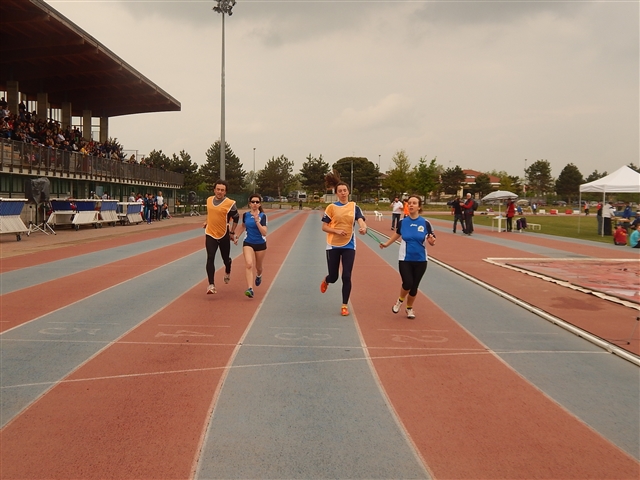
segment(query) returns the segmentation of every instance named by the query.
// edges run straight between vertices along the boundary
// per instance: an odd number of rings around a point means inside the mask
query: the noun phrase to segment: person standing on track
[[[230,245],[231,238],[236,239],[235,230],[239,220],[239,214],[236,206],[236,202],[226,197],[228,186],[227,182],[223,180],[217,180],[214,186],[214,195],[209,197],[206,202],[207,208],[207,219],[202,226],[205,228],[205,243],[207,254],[206,270],[209,282],[206,294],[215,294],[216,290],[214,282],[215,266],[214,262],[216,253],[219,247],[225,267],[224,283],[229,283],[231,270]],[[233,220],[233,225],[229,227],[229,220]]]
[[[243,255],[245,262],[245,271],[247,283],[247,289],[244,294],[250,298],[254,298],[254,283],[256,287],[260,285],[262,280],[263,262],[267,247],[266,243],[267,227],[267,218],[261,206],[261,196],[257,194],[252,194],[249,198],[249,204],[250,210],[242,214],[242,222],[239,228],[241,229],[237,234],[234,242],[236,245],[243,227],[245,229],[246,235],[242,245]],[[254,278],[254,264],[256,273]]]
[[[507,203],[506,220],[506,231],[510,233],[513,229],[513,218],[515,215],[516,207],[515,209],[515,204],[512,199],[509,199]]]
[[[401,243],[399,253],[399,271],[402,281],[399,297],[392,308],[392,313],[398,313],[405,299],[407,299],[406,308],[407,318],[416,318],[413,306],[418,290],[420,282],[426,271],[428,258],[426,243],[432,246],[435,245],[436,238],[431,225],[427,220],[420,216],[422,201],[419,196],[413,195],[408,198],[409,215],[400,221],[396,231],[385,243],[380,243],[380,249],[386,248],[401,238]]]
[[[473,222],[474,210],[478,207],[471,195],[471,193],[466,193],[466,199],[462,206],[464,215],[465,223],[465,228],[463,232],[468,235],[472,235],[474,230],[473,226]]]
[[[454,216],[453,227],[453,232],[455,235],[457,228],[457,223],[459,222],[463,233],[465,230],[465,224],[462,210],[461,201],[459,197],[460,196],[456,196],[454,200],[450,202],[449,206],[452,208],[451,212]]]
[[[338,197],[338,201],[327,206],[322,219],[322,229],[327,235],[326,255],[328,268],[328,274],[322,281],[320,287],[321,292],[325,293],[329,284],[335,283],[338,279],[340,265],[342,265],[342,300],[341,315],[345,316],[349,315],[348,303],[352,286],[351,275],[354,263],[356,243],[354,226],[357,222],[359,228],[359,232],[362,236],[368,231],[364,216],[359,206],[354,202],[349,201],[349,186],[340,180],[339,176],[334,172],[326,176],[327,185],[335,190]]]
[[[392,221],[391,230],[395,230],[403,212],[403,204],[398,197],[395,197],[391,205],[392,213]]]

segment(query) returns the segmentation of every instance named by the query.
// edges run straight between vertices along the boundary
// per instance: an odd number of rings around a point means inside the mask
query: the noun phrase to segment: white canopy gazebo
[[[626,165],[624,165],[617,170],[610,174],[597,180],[580,185],[579,205],[582,205],[581,196],[583,192],[598,193],[602,193],[602,203],[604,207],[607,193],[640,193],[640,174]]]

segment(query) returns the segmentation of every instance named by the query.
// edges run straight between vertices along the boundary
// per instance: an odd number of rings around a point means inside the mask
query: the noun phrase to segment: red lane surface
[[[0,470],[2,478],[61,479],[190,478],[216,390],[232,354],[291,247],[307,216],[295,215],[286,225],[269,235],[263,282],[252,300],[244,296],[245,284],[242,259],[235,260],[230,284],[219,283],[217,295],[205,295],[206,281],[202,282],[85,364],[26,410],[0,432]]]
[[[60,243],[56,243],[53,249],[48,245],[40,245],[40,250],[34,251],[24,241],[21,245],[26,253],[6,258],[0,259],[0,273],[43,264],[63,259],[90,253],[98,252],[106,249],[154,239],[161,236],[179,233],[201,227],[201,221],[196,225],[192,224],[172,225],[161,230],[155,229],[144,231],[113,231],[114,235],[109,238],[91,241],[85,237],[84,239],[74,239],[70,236],[64,237],[69,245],[60,247]],[[48,238],[53,242],[60,241],[55,238]],[[63,232],[72,234],[77,232]],[[14,250],[18,247],[13,245]]]
[[[633,309],[580,292],[518,272],[487,263],[483,259],[497,256],[513,258],[522,257],[523,251],[497,246],[481,241],[476,241],[472,238],[452,235],[444,241],[440,237],[436,248],[432,248],[429,253],[435,258],[484,282],[510,294],[576,326],[607,340],[627,339],[632,331],[638,312]],[[637,355],[640,354],[640,330],[627,346],[620,341],[619,346]],[[526,254],[531,258],[535,255]]]
[[[400,286],[399,273],[361,242],[353,275],[354,287],[351,298],[355,315],[382,385],[398,415],[430,470],[437,478],[460,479],[551,479],[638,479],[640,467],[636,461],[554,402],[491,353],[471,335],[420,292],[416,304],[417,319],[409,320],[401,313],[394,315],[390,310]],[[422,282],[428,289],[429,271]],[[388,292],[385,296],[371,292]],[[439,249],[445,241],[430,250]]]
[[[106,289],[178,259],[189,255],[204,248],[204,238],[198,238],[163,247],[161,256],[156,249],[148,252],[94,268],[0,296],[2,307],[0,311],[0,333],[10,329]],[[114,247],[121,244],[112,241],[109,246]],[[154,238],[159,238],[157,233]]]

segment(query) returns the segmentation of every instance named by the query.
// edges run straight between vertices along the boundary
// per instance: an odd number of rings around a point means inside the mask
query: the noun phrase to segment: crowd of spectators
[[[117,141],[111,139],[105,142],[97,142],[91,139],[85,139],[78,128],[69,126],[63,128],[60,122],[52,119],[46,120],[37,117],[35,112],[29,112],[23,101],[19,104],[18,113],[11,113],[8,109],[7,103],[3,97],[0,101],[0,138],[26,143],[39,146],[53,148],[101,158],[107,158],[126,163],[138,163],[153,166],[145,162],[144,158],[138,162],[134,154],[127,158],[121,146]]]

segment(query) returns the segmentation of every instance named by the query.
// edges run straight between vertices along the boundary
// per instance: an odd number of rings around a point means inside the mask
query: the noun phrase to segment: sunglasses
[[[260,204],[261,202],[256,200],[252,200],[251,202],[250,200],[250,203],[255,204]]]

